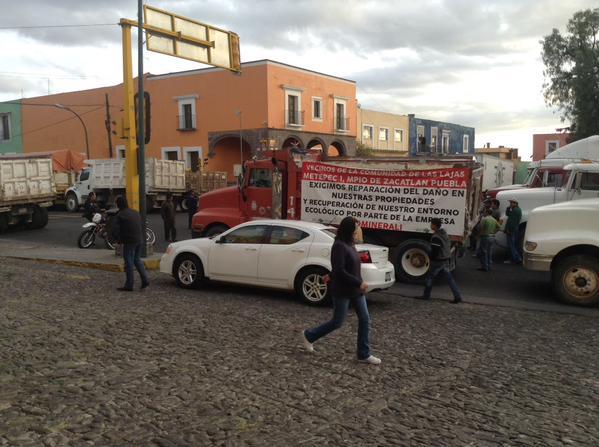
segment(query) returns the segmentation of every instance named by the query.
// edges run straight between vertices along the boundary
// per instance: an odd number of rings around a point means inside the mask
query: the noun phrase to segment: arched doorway
[[[282,147],[283,150],[299,151],[303,151],[304,147],[303,143],[299,137],[294,136],[290,136],[284,140]]]
[[[323,148],[327,145],[321,140],[317,138],[313,138],[315,139],[310,140],[307,145],[306,147],[308,151],[321,153],[323,152]]]
[[[251,148],[249,143],[242,138],[240,145],[240,137],[226,136],[216,141],[213,146],[206,168],[209,171],[224,171],[228,173],[228,182],[234,182],[243,160],[244,161],[251,159]]]
[[[345,156],[346,152],[345,147],[341,142],[337,141],[333,141],[328,147],[327,152],[327,157],[338,157]]]

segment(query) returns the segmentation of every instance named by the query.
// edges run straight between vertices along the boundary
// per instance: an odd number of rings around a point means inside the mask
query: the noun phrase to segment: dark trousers
[[[176,227],[174,222],[164,221],[164,227],[165,239],[167,242],[176,240]]]
[[[188,211],[188,229],[191,229],[192,227],[192,219],[194,215],[197,211],[196,209],[191,209],[189,210]]]
[[[432,290],[432,285],[435,278],[439,276],[443,276],[446,280],[453,294],[455,300],[462,300],[461,294],[453,277],[453,276],[449,270],[447,261],[433,261],[431,264],[430,270],[425,282],[425,288],[423,296],[430,299]]]
[[[510,251],[510,255],[512,262],[517,263],[522,263],[522,258],[520,252],[520,247],[518,247],[519,235],[517,229],[515,232],[507,233],[506,234]]]
[[[333,297],[334,310],[332,319],[325,323],[315,328],[307,329],[304,333],[307,340],[311,343],[339,328],[343,325],[351,302],[357,314],[359,324],[358,328],[357,347],[357,357],[361,360],[368,358],[370,356],[369,337],[369,332],[370,318],[367,306],[366,297],[364,295],[354,298],[339,298]]]
[[[143,263],[140,257],[142,247],[142,243],[132,244],[125,243],[123,246],[123,254],[126,277],[125,288],[129,288],[132,289],[134,284],[134,268],[137,269],[141,279],[142,284],[149,284],[149,280]]]

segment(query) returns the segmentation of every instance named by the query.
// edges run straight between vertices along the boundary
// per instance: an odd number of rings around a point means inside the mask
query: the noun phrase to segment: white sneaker
[[[308,341],[305,335],[305,333],[303,329],[301,332],[301,339],[303,343],[305,349],[309,352],[314,352],[314,349],[313,344]]]
[[[362,359],[357,360],[362,363],[372,364],[373,365],[378,365],[382,363],[381,359],[376,357],[372,355],[371,354],[368,358]]]

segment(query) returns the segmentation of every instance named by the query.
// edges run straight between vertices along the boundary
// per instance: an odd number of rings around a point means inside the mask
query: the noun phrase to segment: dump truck
[[[0,232],[4,232],[12,225],[23,225],[31,229],[37,229],[45,227],[48,222],[48,213],[47,208],[51,206],[56,195],[56,190],[51,156],[2,156],[0,160]]]
[[[87,167],[83,169],[74,185],[66,190],[65,197],[67,211],[75,212],[84,204],[90,192],[95,191],[99,205],[107,208],[113,206],[117,197],[126,195],[126,188],[125,159],[97,159],[93,160],[86,160]],[[185,191],[185,163],[181,161],[162,160],[150,157],[146,162],[146,204],[148,211],[159,205],[165,200],[168,193],[172,194],[175,200],[179,200]]]
[[[264,218],[296,219],[335,225],[345,216],[352,215],[360,221],[365,242],[389,247],[398,280],[409,282],[421,282],[428,272],[430,265],[429,241],[431,236],[430,221],[432,217],[440,217],[452,241],[451,267],[455,266],[458,257],[464,253],[463,246],[476,222],[480,201],[482,182],[482,167],[470,156],[433,157],[429,158],[376,158],[372,159],[344,158],[324,160],[318,152],[303,153],[284,151],[270,151],[244,163],[238,185],[209,192],[200,197],[200,211],[194,215],[192,223],[192,237],[208,237],[216,235],[236,225],[250,220]]]

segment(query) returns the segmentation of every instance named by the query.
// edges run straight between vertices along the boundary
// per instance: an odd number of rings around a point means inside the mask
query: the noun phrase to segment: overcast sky
[[[564,29],[569,18],[578,10],[597,7],[596,0],[305,0],[154,0],[148,4],[237,32],[240,36],[242,62],[266,58],[358,81],[358,102],[365,108],[442,120],[475,127],[477,148],[487,143],[520,148],[523,160],[529,159],[532,152],[532,133],[551,132],[563,125],[554,111],[545,106],[541,91],[543,79],[539,40],[554,28]],[[0,68],[0,100],[6,100],[114,84],[122,81],[120,28],[114,25],[101,27],[0,30],[2,61]],[[19,2],[10,1],[10,14],[0,15],[0,27],[117,23],[120,17],[136,19],[136,0],[27,0]],[[160,73],[203,67],[199,64],[145,52],[145,72]]]

